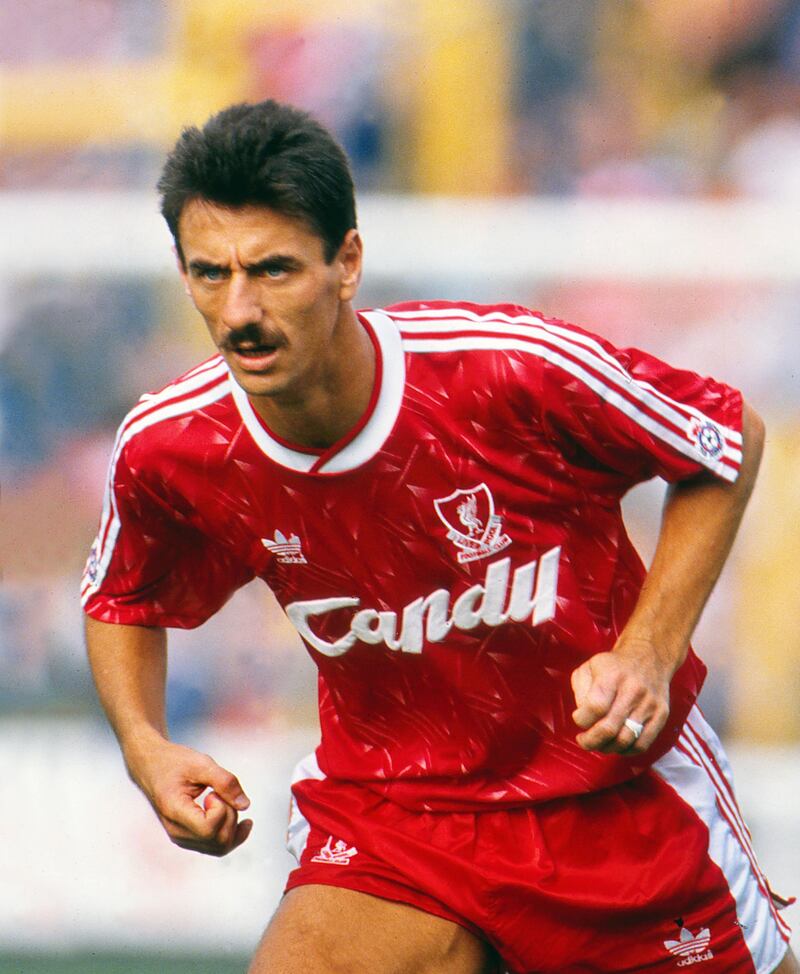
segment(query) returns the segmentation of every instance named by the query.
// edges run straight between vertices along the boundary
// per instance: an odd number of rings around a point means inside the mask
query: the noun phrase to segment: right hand
[[[238,820],[238,814],[249,807],[250,802],[237,778],[219,765],[209,756],[160,737],[139,748],[136,756],[126,755],[126,763],[131,777],[148,799],[172,842],[183,848],[214,856],[226,855],[246,840],[252,828],[252,819]],[[209,788],[213,789],[203,798],[202,805],[196,801]]]

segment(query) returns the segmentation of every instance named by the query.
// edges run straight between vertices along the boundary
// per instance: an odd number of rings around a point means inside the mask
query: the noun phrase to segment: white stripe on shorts
[[[737,917],[757,974],[769,974],[779,964],[787,949],[788,934],[784,933],[785,923],[778,917],[765,880],[749,847],[749,837],[741,827],[738,809],[732,799],[732,782],[729,766],[720,742],[696,706],[690,715],[694,741],[682,736],[678,744],[653,765],[653,769],[695,812],[709,830],[709,855],[725,876],[736,907]],[[701,737],[714,755],[719,767],[715,770],[696,739]],[[727,781],[719,781],[720,773],[725,773]]]
[[[294,857],[299,864],[307,843],[310,832],[310,825],[300,811],[293,795],[290,802],[289,822],[287,828],[285,845],[287,849]],[[310,779],[323,780],[326,776],[321,770],[318,765],[315,752],[311,752],[296,765],[291,780],[292,785],[302,780]]]

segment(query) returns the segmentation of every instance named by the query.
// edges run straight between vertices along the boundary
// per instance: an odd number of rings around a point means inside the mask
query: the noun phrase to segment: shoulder
[[[142,394],[137,405],[147,402],[171,400],[207,388],[211,383],[215,384],[229,377],[227,368],[221,355],[217,354],[194,366],[160,388]]]
[[[466,338],[470,336],[494,338],[501,343],[506,339],[545,341],[559,336],[597,338],[583,329],[559,319],[548,316],[537,310],[513,303],[483,304],[482,303],[438,301],[408,302],[391,305],[381,310],[395,322],[406,342],[420,336],[446,338],[453,335]]]
[[[448,321],[458,320],[469,322],[483,323],[489,326],[499,325],[517,319],[533,318],[544,320],[540,312],[513,303],[485,304],[463,301],[430,300],[392,304],[382,310],[402,326],[411,325],[415,322],[427,322],[434,326],[438,321],[445,325]]]
[[[215,355],[189,370],[159,389],[143,394],[123,420],[118,430],[115,454],[126,448],[146,451],[164,443],[169,444],[179,438],[184,446],[189,446],[209,423],[213,413],[232,411],[230,391],[230,375],[221,356]],[[187,438],[187,418],[201,421],[192,423],[193,435]]]
[[[585,370],[619,373],[644,356],[635,349],[619,349],[597,332],[524,306],[508,303],[488,305],[465,302],[431,301],[396,304],[382,310],[396,323],[406,352],[433,353],[437,352],[478,353],[477,358],[491,357],[492,352],[499,353],[501,358],[510,358],[525,369],[555,368],[575,373]]]
[[[608,356],[611,346],[594,333],[536,310],[510,303],[487,305],[468,302],[426,301],[391,305],[381,310],[396,323],[405,352],[440,358],[445,353],[482,363],[483,368],[490,362],[511,361],[516,371],[537,370],[550,364],[559,364],[566,354],[571,360]]]

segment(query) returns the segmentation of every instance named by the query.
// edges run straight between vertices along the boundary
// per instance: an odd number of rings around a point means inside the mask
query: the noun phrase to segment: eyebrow
[[[280,254],[273,254],[254,263],[245,265],[245,269],[250,272],[258,272],[267,268],[277,266],[289,269],[295,269],[301,267],[301,263],[295,256]]]
[[[188,271],[192,274],[197,275],[210,270],[217,270],[224,271],[228,269],[226,265],[220,264],[212,261],[201,259],[193,259],[187,262]]]
[[[285,254],[274,254],[253,263],[245,265],[245,270],[251,273],[258,273],[268,268],[277,266],[288,269],[296,269],[302,266],[301,262],[294,256]],[[222,264],[200,258],[189,261],[188,266],[189,270],[195,273],[201,273],[208,270],[229,270],[228,263]]]

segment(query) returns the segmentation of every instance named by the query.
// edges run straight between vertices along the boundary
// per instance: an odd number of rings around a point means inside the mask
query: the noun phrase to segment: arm
[[[104,623],[87,616],[86,633],[88,656],[99,698],[118,739],[130,777],[149,800],[171,840],[179,846],[213,855],[224,855],[245,841],[252,827],[250,819],[238,823],[238,813],[250,805],[236,777],[218,765],[210,757],[168,741],[165,712],[166,656],[166,633],[164,629]],[[202,807],[194,801],[209,787],[213,789],[205,798]]]
[[[595,655],[575,670],[571,678],[577,706],[572,718],[583,731],[576,738],[584,749],[623,753],[641,753],[649,748],[665,724],[669,710],[669,682],[686,657],[690,637],[730,551],[757,474],[763,446],[764,428],[760,417],[745,403],[743,409],[743,459],[737,479],[732,485],[705,474],[669,487],[655,556],[634,610],[611,652]],[[628,717],[645,725],[638,742],[624,722]]]

